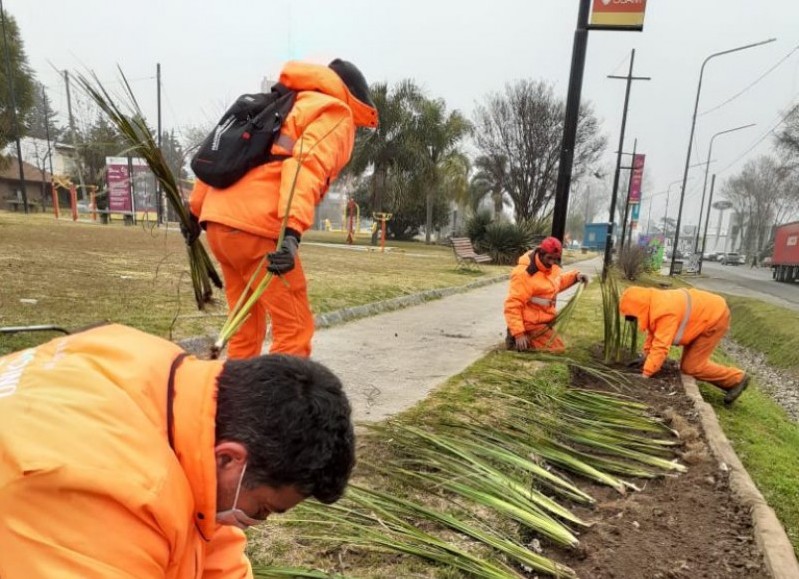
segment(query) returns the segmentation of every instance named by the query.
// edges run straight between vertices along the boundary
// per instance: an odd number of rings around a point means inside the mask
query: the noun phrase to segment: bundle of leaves
[[[618,258],[618,267],[626,279],[634,282],[645,270],[649,259],[645,248],[637,245],[627,245],[621,251]]]
[[[503,222],[496,222],[488,225],[478,246],[478,250],[487,253],[492,257],[493,263],[501,265],[512,265],[516,263],[521,255],[530,250],[535,244],[535,237],[529,226]]]

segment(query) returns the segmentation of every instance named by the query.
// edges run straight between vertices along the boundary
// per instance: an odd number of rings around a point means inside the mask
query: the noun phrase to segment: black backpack
[[[191,162],[191,167],[196,176],[204,182],[218,189],[224,189],[234,184],[253,168],[271,161],[288,158],[284,155],[271,155],[271,149],[275,138],[279,135],[280,129],[295,101],[296,93],[277,82],[269,93],[246,94],[241,96],[226,112],[213,131],[206,137]]]

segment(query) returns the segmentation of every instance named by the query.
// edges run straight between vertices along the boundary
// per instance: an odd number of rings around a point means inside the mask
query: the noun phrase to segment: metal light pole
[[[714,174],[712,178],[709,198],[708,203],[708,210],[707,215],[705,220],[705,224],[702,243],[702,256],[705,250],[708,227],[710,216],[710,210],[712,206],[713,193],[715,188],[716,174]],[[700,256],[697,273],[698,275],[701,274],[703,263],[703,258],[704,257]]]
[[[705,67],[710,60],[717,57],[767,44],[776,41],[775,37],[767,40],[730,49],[712,54],[705,58],[701,67],[696,96],[692,120],[688,147],[682,184],[680,202],[677,221],[672,258],[670,265],[669,276],[674,275],[674,270],[676,258],[676,252],[679,241],[680,227],[686,187],[695,130],[696,120],[701,92],[703,76]]]
[[[719,136],[737,131],[755,126],[755,124],[753,123],[715,133],[711,138],[708,151],[707,161],[705,167],[705,171],[704,182],[700,206],[699,222],[699,226],[701,226],[704,209],[704,202],[710,163],[714,140]],[[697,232],[694,249],[694,253],[699,253],[699,227],[697,227]],[[708,203],[708,214],[709,216],[710,204],[712,201],[712,194],[711,199]],[[703,241],[701,253],[704,253],[705,246]],[[700,257],[699,273],[701,271],[701,255]],[[706,222],[705,234],[706,236],[707,224]]]
[[[631,190],[635,169],[635,163],[637,147],[637,138],[635,138],[632,154],[632,161],[629,168],[628,187],[625,202],[622,224],[622,228],[619,246],[619,253],[625,248],[625,238],[627,230],[627,220],[629,215]]]
[[[569,192],[572,172],[582,86],[588,42],[588,23],[591,4],[591,0],[580,0],[577,23],[574,35],[571,69],[567,96],[563,134],[558,171],[558,175],[554,198],[553,219],[551,235],[561,240],[564,240],[567,213]]]

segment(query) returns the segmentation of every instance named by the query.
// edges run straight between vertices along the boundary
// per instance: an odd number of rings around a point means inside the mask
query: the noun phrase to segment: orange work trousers
[[[728,308],[720,320],[704,331],[690,343],[684,346],[681,362],[681,371],[701,381],[707,382],[725,390],[730,389],[740,383],[744,376],[744,372],[739,369],[714,363],[710,359],[713,352],[729,329],[730,321],[730,313]]]
[[[280,278],[275,276],[259,300],[253,305],[249,316],[229,342],[227,353],[227,359],[243,359],[257,356],[261,354],[267,326],[267,315],[271,318],[272,338],[270,353],[281,353],[309,358],[314,330],[313,317],[307,297],[307,286],[301,262],[298,254],[295,258],[295,268]],[[267,272],[261,258],[276,249],[276,240],[258,236],[220,224],[209,222],[206,229],[209,246],[222,268],[228,305],[231,310],[238,301],[253,273],[257,271],[258,275],[251,287],[255,288]]]
[[[544,351],[557,354],[565,352],[565,344],[556,331],[552,328],[546,325],[540,325],[526,331],[529,343],[529,348],[532,350]]]

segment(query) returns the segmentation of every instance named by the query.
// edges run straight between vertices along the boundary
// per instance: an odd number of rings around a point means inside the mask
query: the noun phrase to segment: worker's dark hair
[[[311,496],[324,503],[332,503],[342,497],[355,462],[354,437],[350,406],[339,379],[323,365],[306,359],[283,355],[267,355],[251,359],[226,361],[219,376],[216,422],[216,442],[235,441],[245,445],[249,454],[243,485],[248,488],[259,485],[267,485],[275,487],[294,486],[304,495]]]

